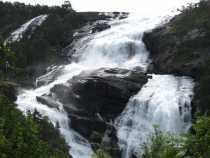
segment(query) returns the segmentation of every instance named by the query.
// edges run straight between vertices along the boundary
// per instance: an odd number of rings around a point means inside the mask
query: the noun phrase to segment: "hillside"
[[[68,45],[72,42],[73,33],[73,29],[80,27],[84,24],[84,18],[83,14],[75,12],[72,8],[70,2],[66,1],[62,6],[52,6],[54,7],[35,5],[37,6],[25,5],[24,3],[14,2],[16,3],[4,2],[0,2],[1,9],[0,18],[1,22],[0,29],[4,38],[4,39],[8,38],[10,33],[18,28],[29,20],[41,15],[48,15],[39,27],[38,25],[34,27],[31,25],[25,29],[23,33],[22,38],[10,43],[9,45],[16,54],[17,60],[12,62],[13,66],[21,68],[26,68],[26,66],[38,63],[44,61],[49,61],[55,59],[55,54],[60,52],[61,49]]]
[[[61,157],[70,158],[69,150],[70,146],[66,142],[64,138],[60,133],[60,127],[58,122],[56,123],[56,127],[50,122],[48,117],[44,117],[37,111],[24,113],[15,107],[16,105],[11,102],[18,100],[17,99],[17,94],[19,93],[19,89],[18,85],[12,82],[18,82],[23,79],[28,80],[31,72],[28,66],[44,61],[55,63],[56,55],[61,49],[71,43],[72,37],[72,30],[84,24],[83,16],[73,10],[70,3],[67,0],[61,7],[57,6],[50,7],[37,5],[35,6],[27,5],[17,2],[13,3],[0,1],[0,22],[1,20],[0,28],[0,32],[6,40],[9,37],[10,33],[16,30],[20,32],[19,37],[6,43],[7,45],[3,45],[3,39],[0,34],[0,95],[0,107],[1,111],[0,118],[0,135],[1,139],[0,144],[0,157]],[[29,23],[33,19],[37,17],[42,17],[39,15],[44,15],[41,21],[36,20],[30,27],[25,27],[26,29],[21,34],[19,27],[25,23]]]
[[[193,104],[193,114],[197,108],[203,115],[208,108],[209,110],[210,96],[209,84],[210,56],[210,17],[209,19],[210,11],[210,7],[208,1],[201,1],[199,7],[192,4],[182,10],[181,9],[181,14],[177,15],[171,19],[169,23],[164,26],[160,26],[153,30],[144,34],[143,40],[153,60],[149,67],[148,72],[158,73],[165,74],[165,73],[169,74],[189,76],[193,78],[196,82],[195,93]]]
[[[0,37],[0,69],[0,112],[0,157],[27,155],[24,157],[44,157],[48,154],[53,157],[72,157],[89,156],[93,153],[92,149],[103,153],[98,144],[105,141],[98,137],[104,134],[111,139],[107,141],[111,147],[121,147],[124,151],[116,155],[121,158],[125,151],[128,158],[136,151],[144,157],[139,149],[139,144],[145,141],[148,134],[152,129],[152,124],[157,134],[166,141],[157,145],[160,153],[167,149],[166,154],[181,154],[186,155],[191,153],[199,157],[204,153],[208,155],[209,151],[209,134],[204,133],[209,131],[209,118],[201,122],[194,120],[190,120],[198,109],[202,116],[210,107],[210,54],[210,7],[208,1],[202,1],[197,5],[191,4],[187,7],[182,9],[180,14],[174,17],[167,23],[161,24],[154,29],[147,32],[141,27],[146,19],[141,20],[140,15],[131,16],[127,17],[128,13],[100,13],[94,12],[78,13],[72,9],[71,2],[65,1],[63,5],[50,7],[37,5],[33,6],[22,3],[0,2],[0,7],[4,10],[0,12],[0,27],[4,40]],[[164,130],[168,130],[178,135],[189,132],[189,135],[185,135],[187,143],[182,141],[185,146],[182,150],[176,147],[176,152],[170,153],[173,149],[168,147],[176,145],[171,134],[166,140],[155,124],[159,124]],[[190,141],[197,133],[199,138],[207,137],[205,142],[194,150]],[[31,111],[24,113],[17,109],[10,101],[16,101],[20,110]],[[195,152],[199,147],[206,145],[205,152],[202,148],[199,152]],[[19,91],[18,85],[30,89]],[[92,133],[94,131],[99,132],[98,136]],[[202,123],[197,128],[196,123]],[[165,149],[159,148],[162,144]],[[191,126],[195,122],[195,128]],[[197,137],[193,141],[198,142]],[[109,29],[101,33],[96,33],[105,30]],[[148,144],[144,143],[146,149]],[[176,157],[174,156],[162,156],[166,157]]]

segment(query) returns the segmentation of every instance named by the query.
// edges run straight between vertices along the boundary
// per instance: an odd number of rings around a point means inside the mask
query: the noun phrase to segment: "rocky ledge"
[[[176,26],[181,18],[185,15],[182,13],[174,17],[166,24],[162,27],[156,28],[150,31],[145,33],[143,37],[143,41],[145,44],[147,49],[150,53],[150,55],[153,61],[148,68],[147,73],[166,74],[170,74],[184,76],[189,76],[193,78],[196,82],[200,82],[202,78],[206,74],[203,74],[197,65],[203,61],[210,61],[210,47],[208,43],[209,41],[209,30],[207,29],[196,28],[194,27],[185,31],[181,35],[178,28],[173,32],[169,32]],[[196,90],[194,90],[195,94],[192,103],[192,115],[193,117],[195,112],[198,108],[200,114],[204,114],[207,109],[205,108],[204,103],[201,102],[201,97]]]
[[[121,20],[127,18],[129,13],[123,12],[124,13],[116,12],[109,12],[105,13],[93,12],[83,12],[84,18],[85,16],[85,21],[86,25],[84,27],[77,29],[74,30],[73,34],[73,42],[68,46],[62,49],[61,54],[59,55],[67,57],[72,58],[72,56],[75,52],[77,47],[78,42],[79,42],[81,38],[86,37],[86,40],[82,42],[82,46],[83,45],[91,40],[93,36],[94,35],[98,32],[103,31],[112,27],[109,24],[109,22],[115,20]]]
[[[91,136],[92,131],[102,132],[106,132],[106,122],[110,122],[110,120],[114,120],[124,109],[130,97],[138,92],[147,81],[149,77],[145,74],[139,72],[122,69],[108,69],[102,68],[97,70],[89,71],[84,71],[70,79],[66,85],[62,84],[58,84],[51,88],[51,93],[55,94],[57,99],[62,103],[69,116],[72,121],[70,126],[79,133],[87,138]],[[54,104],[50,105],[53,101],[49,101],[53,95],[46,95],[37,97],[38,101],[42,102],[45,105],[47,101],[47,105],[52,108],[53,107],[57,108],[58,106]]]
[[[185,76],[189,76],[195,79],[200,78],[199,73],[195,65],[200,61],[205,60],[210,60],[210,46],[200,47],[193,49],[189,48],[192,47],[196,44],[196,40],[205,36],[207,34],[202,30],[198,29],[194,29],[190,30],[183,35],[179,35],[174,33],[170,33],[170,29],[181,17],[182,19],[183,14],[179,14],[172,18],[165,26],[157,28],[145,33],[142,40],[145,44],[147,49],[150,53],[151,57],[153,61],[148,69],[148,73],[154,73],[171,74]]]

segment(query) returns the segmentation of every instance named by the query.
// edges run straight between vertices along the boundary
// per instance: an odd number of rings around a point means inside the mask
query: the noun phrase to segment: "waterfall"
[[[49,84],[33,90],[28,90],[24,91],[21,95],[18,96],[17,105],[18,103],[18,108],[22,110],[23,111],[28,110],[32,112],[33,112],[35,108],[37,109],[42,116],[47,116],[54,125],[56,124],[56,121],[58,121],[60,126],[60,130],[66,141],[69,145],[71,147],[70,152],[71,155],[75,158],[79,157],[82,158],[86,158],[91,156],[92,150],[90,145],[88,141],[76,132],[70,128],[70,121],[67,114],[60,103],[58,101],[58,104],[60,104],[59,110],[55,108],[50,108],[47,106],[40,103],[36,100],[36,96],[40,96],[43,94],[48,93],[55,83],[56,84],[61,83],[65,83],[68,79],[75,75],[79,74],[83,69],[84,68],[77,65],[72,64],[71,67],[66,66],[64,70],[63,71],[63,75],[59,76],[57,80]]]
[[[169,131],[178,136],[182,133],[187,132],[191,124],[190,122],[191,114],[191,108],[190,104],[193,94],[193,90],[194,84],[192,80],[188,77],[175,77],[171,75],[152,75],[152,79],[149,79],[148,83],[143,87],[139,93],[131,98],[130,99],[126,107],[122,113],[115,121],[115,127],[117,128],[117,132],[119,140],[119,146],[124,152],[123,154],[125,158],[128,158],[133,152],[137,152],[138,157],[143,153],[140,149],[140,144],[146,140],[146,135],[152,130],[152,124],[159,124],[162,131]]]
[[[141,14],[136,14],[132,13],[126,19],[109,22],[111,29],[98,33],[93,34],[78,40],[74,48],[74,54],[70,53],[75,61],[68,65],[65,65],[60,76],[56,78],[56,80],[41,87],[30,90],[25,90],[18,96],[17,105],[22,111],[29,110],[33,112],[35,108],[44,116],[48,116],[51,122],[55,125],[57,120],[59,123],[61,128],[61,132],[64,136],[67,143],[71,146],[70,153],[74,158],[89,158],[92,152],[91,146],[88,141],[76,132],[71,129],[68,115],[63,108],[61,103],[59,109],[51,108],[38,102],[35,96],[40,96],[44,94],[48,94],[51,88],[56,84],[62,83],[64,84],[72,77],[79,74],[81,71],[95,69],[103,67],[110,68],[114,68],[118,67],[133,70],[139,70],[145,72],[149,63],[150,63],[149,54],[146,50],[144,45],[141,40],[144,32],[149,29],[154,28],[156,24],[162,20],[163,16],[145,16]],[[176,77],[168,75],[161,76],[153,75],[151,80],[150,80],[137,95],[132,97],[123,112],[115,121],[115,125],[120,140],[119,145],[124,151],[124,155],[128,155],[133,149],[138,152],[138,143],[144,140],[145,135],[151,128],[152,123],[160,124],[163,130],[169,130],[178,134],[184,131],[190,124],[189,120],[190,116],[190,99],[189,95],[191,95],[193,84],[191,79],[186,77]],[[136,147],[131,146],[136,144]]]
[[[49,16],[47,15],[41,15],[39,16],[38,16],[28,21],[19,28],[13,32],[11,34],[4,42],[4,45],[17,41],[18,41],[22,38],[24,34],[27,30],[27,28],[28,30],[30,26],[31,27],[33,31],[36,27],[36,26],[40,26],[44,20]],[[27,38],[30,38],[30,34],[29,37]]]

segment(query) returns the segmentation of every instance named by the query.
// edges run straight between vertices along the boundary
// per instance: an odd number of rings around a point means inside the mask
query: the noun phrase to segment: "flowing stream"
[[[10,37],[9,37],[4,41],[4,45],[15,42],[15,41],[19,41],[23,36],[24,34],[27,30],[27,28],[28,30],[30,26],[31,27],[33,31],[37,26],[40,26],[44,20],[49,16],[47,15],[41,15],[39,16],[38,16],[28,21],[19,28],[13,32],[11,33]],[[28,37],[29,40],[30,36],[30,34]]]
[[[82,71],[104,67],[112,68],[116,67],[134,70],[138,69],[145,72],[150,61],[149,56],[142,41],[143,32],[154,27],[163,19],[163,16],[147,16],[131,13],[127,19],[110,22],[111,28],[105,31],[84,37],[77,42],[74,54],[74,58],[77,63],[74,62],[65,66],[61,75],[53,82],[47,85],[31,90],[24,90],[22,94],[19,95],[17,100],[18,108],[24,111],[27,110],[34,111],[35,107],[43,116],[48,116],[54,125],[58,119],[61,128],[61,132],[64,136],[68,144],[71,146],[70,153],[74,158],[89,158],[92,152],[90,145],[87,140],[71,129],[69,125],[70,121],[67,114],[60,103],[60,110],[50,108],[36,101],[36,97],[49,92],[53,85],[60,83],[65,84],[67,80],[78,74]],[[186,77],[176,77],[169,75],[152,75],[152,79],[146,84],[138,94],[132,97],[121,115],[116,119],[114,124],[118,131],[119,143],[120,148],[124,149],[124,157],[128,158],[130,153],[135,150],[140,153],[138,144],[145,140],[145,134],[149,132],[153,123],[160,124],[162,129],[171,131],[177,134],[185,132],[190,124],[189,120],[190,116],[190,95],[192,95],[193,83],[191,79]]]
[[[192,80],[188,77],[175,77],[171,75],[152,75],[152,79],[149,79],[148,83],[143,87],[139,93],[131,98],[130,99],[126,107],[122,113],[115,121],[115,127],[117,128],[120,148],[123,149],[123,154],[125,158],[128,158],[132,153],[136,153],[139,157],[142,153],[140,148],[140,144],[146,140],[146,135],[151,131],[153,131],[152,124],[160,125],[160,129],[163,131],[169,131],[178,136],[182,133],[187,132],[191,124],[190,122],[191,114],[191,108],[190,104],[193,94],[193,90],[194,84]]]

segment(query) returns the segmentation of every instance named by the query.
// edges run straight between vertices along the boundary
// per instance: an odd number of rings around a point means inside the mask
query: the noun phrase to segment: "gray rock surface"
[[[106,13],[92,12],[83,12],[83,14],[85,17],[85,21],[87,24],[83,27],[79,29],[74,30],[73,41],[70,45],[62,49],[61,55],[64,56],[66,56],[72,58],[74,57],[72,57],[76,51],[77,45],[78,44],[80,39],[84,37],[88,37],[85,39],[87,40],[82,42],[83,45],[91,40],[95,33],[111,28],[111,27],[112,26],[107,23],[113,20],[120,20],[128,17],[128,13],[124,12],[125,13],[113,12]]]
[[[72,121],[71,122],[71,127],[87,138],[91,136],[92,131],[102,132],[102,133],[106,131],[106,122],[110,122],[110,120],[113,120],[122,112],[131,96],[136,94],[147,81],[149,77],[146,75],[139,72],[122,69],[108,69],[102,68],[97,70],[89,71],[84,71],[77,76],[75,76],[68,81],[68,85],[58,84],[51,88],[51,92],[56,95],[57,99],[62,103],[64,107]],[[50,107],[54,107],[54,105],[50,105]],[[98,115],[102,118],[100,120]]]
[[[37,101],[38,101],[43,104],[49,106],[50,108],[54,108],[59,109],[59,104],[54,100],[48,96],[46,95],[42,95],[44,96],[36,96]]]
[[[155,72],[153,73],[172,74],[176,75],[189,76],[195,78],[193,79],[199,78],[196,68],[196,64],[201,60],[205,59],[210,60],[210,47],[204,47],[194,50],[194,52],[184,52],[182,52],[186,54],[185,56],[187,59],[187,53],[189,54],[189,60],[187,60],[181,63],[182,58],[179,60],[180,53],[177,53],[177,49],[179,49],[179,46],[184,42],[195,39],[197,37],[201,37],[205,35],[205,32],[202,32],[202,30],[196,29],[190,31],[185,35],[179,36],[175,34],[171,34],[167,33],[170,27],[166,26],[162,28],[157,28],[145,33],[143,37],[143,41],[145,44],[147,49],[150,53],[150,55],[153,60],[153,61],[149,67],[148,72],[148,73]],[[172,25],[183,16],[180,14],[171,19],[170,24],[171,25]],[[173,62],[176,61],[177,63]]]
[[[143,37],[143,41],[145,44],[147,49],[150,53],[151,58],[153,59],[152,63],[148,66],[148,73],[163,74],[171,74],[184,76],[188,76],[192,77],[195,81],[199,81],[202,76],[201,72],[198,70],[196,66],[199,61],[203,61],[205,60],[210,61],[210,46],[203,47],[198,44],[197,48],[190,52],[188,52],[190,46],[182,44],[191,41],[195,39],[195,38],[199,38],[205,36],[207,32],[203,32],[202,30],[196,29],[190,30],[185,34],[181,35],[171,34],[168,33],[169,26],[163,26],[165,27],[155,29],[145,33]],[[206,110],[202,104],[200,100],[199,94],[195,91],[194,99],[192,101],[192,117],[198,108],[199,112],[203,115]],[[171,19],[169,23],[170,26],[173,26],[176,22],[178,20],[184,15],[180,14]]]

